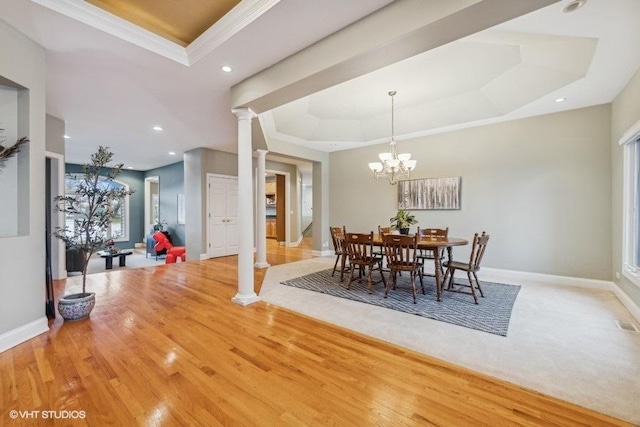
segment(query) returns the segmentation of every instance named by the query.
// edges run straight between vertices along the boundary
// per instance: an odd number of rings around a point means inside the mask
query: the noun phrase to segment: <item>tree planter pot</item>
[[[401,228],[399,229],[399,233],[403,235],[408,235],[409,233],[410,228],[408,227],[406,228]]]
[[[58,311],[65,321],[70,321],[81,320],[89,317],[90,313],[95,305],[95,293],[78,293],[76,294],[72,294],[66,295],[59,299],[58,306]]]

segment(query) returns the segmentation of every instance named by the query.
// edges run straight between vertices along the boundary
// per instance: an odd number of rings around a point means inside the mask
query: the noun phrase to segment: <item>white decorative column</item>
[[[266,255],[266,221],[265,170],[265,166],[267,150],[257,149],[257,214],[257,228],[256,232],[257,236],[256,241],[257,246],[255,267],[260,268],[266,268],[270,266],[267,262]]]
[[[238,292],[232,301],[241,305],[247,305],[260,300],[254,289],[253,250],[253,197],[251,120],[256,116],[254,112],[247,108],[241,108],[231,110],[237,116],[238,122],[238,214],[239,228],[238,251]]]

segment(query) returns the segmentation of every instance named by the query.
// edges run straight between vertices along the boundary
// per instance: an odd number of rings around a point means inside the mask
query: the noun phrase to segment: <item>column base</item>
[[[253,265],[257,268],[261,269],[270,267],[270,264],[266,262],[257,262]]]
[[[246,306],[252,304],[261,300],[255,293],[253,293],[249,295],[242,295],[238,294],[234,297],[232,298],[232,302],[239,305]]]

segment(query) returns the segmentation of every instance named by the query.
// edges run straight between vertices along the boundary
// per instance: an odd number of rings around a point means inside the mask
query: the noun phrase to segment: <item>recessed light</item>
[[[172,151],[168,153],[168,154],[172,156],[176,155],[176,153]]]
[[[222,66],[221,69],[223,71],[229,73],[232,71],[232,68],[228,66],[224,65],[226,66]]]
[[[128,166],[127,169],[134,169],[132,166]]]
[[[158,131],[163,131],[163,128],[159,126],[155,126],[154,125],[153,130]]]
[[[63,134],[63,138],[66,139],[70,139],[71,137],[70,136],[65,134],[64,136]]]
[[[560,103],[565,101],[567,99],[563,97],[560,98],[558,98],[553,101],[556,103]]]
[[[563,8],[563,12],[566,13],[570,13],[575,11],[582,7],[586,4],[587,0],[573,0],[575,1],[571,1],[568,5]]]

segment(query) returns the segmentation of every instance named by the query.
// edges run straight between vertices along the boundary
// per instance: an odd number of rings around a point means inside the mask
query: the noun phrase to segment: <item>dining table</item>
[[[463,246],[469,243],[466,239],[451,237],[442,237],[422,236],[418,241],[417,248],[423,250],[431,250],[433,253],[437,300],[438,302],[441,301],[441,297],[444,283],[443,282],[444,278],[441,273],[442,263],[440,255],[442,248],[446,248],[449,260],[452,260],[452,248],[455,246]],[[378,234],[374,234],[373,245],[378,246],[383,246],[382,236]]]

